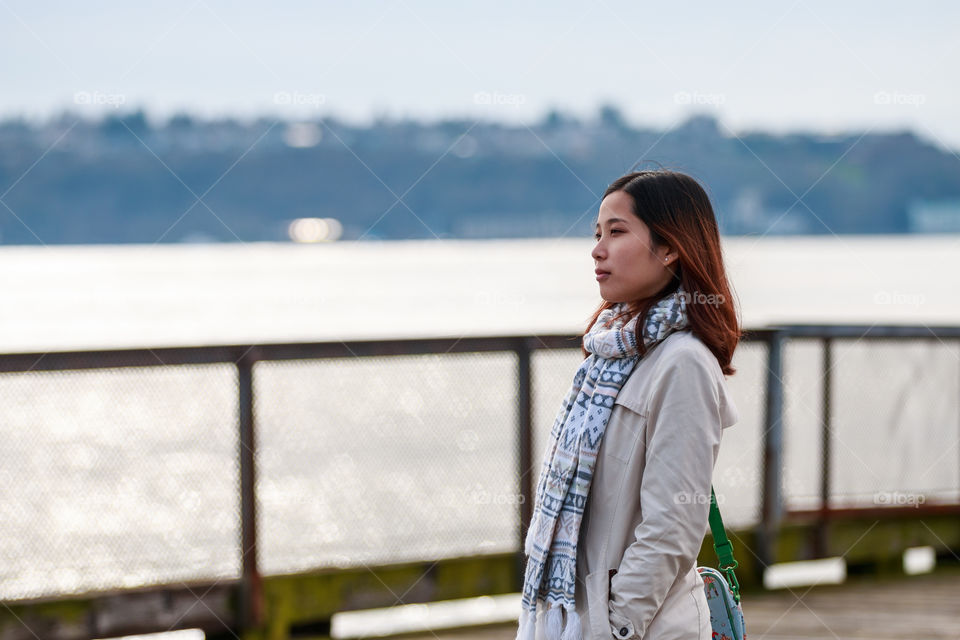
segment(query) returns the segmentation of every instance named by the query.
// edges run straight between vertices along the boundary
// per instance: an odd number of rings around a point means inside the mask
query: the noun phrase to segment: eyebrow
[[[606,221],[607,224],[611,224],[615,223],[620,222],[626,223],[628,221],[620,218],[611,218]],[[600,226],[599,222],[597,222],[595,226],[598,227]]]

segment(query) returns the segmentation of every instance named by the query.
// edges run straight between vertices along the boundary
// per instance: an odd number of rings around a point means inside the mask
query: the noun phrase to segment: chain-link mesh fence
[[[501,351],[270,361],[264,359],[253,366],[260,570],[265,574],[514,551],[519,549],[518,429],[519,355],[508,348]],[[238,377],[235,362],[219,364],[0,373],[0,430],[6,445],[0,470],[0,600],[195,580],[239,577]],[[959,493],[960,350],[955,342],[834,339],[831,363],[831,505],[880,506],[911,495],[956,502]],[[741,342],[733,362],[738,372],[728,380],[741,420],[725,431],[713,481],[727,526],[739,528],[757,523],[761,506],[768,346],[760,340]],[[824,350],[820,339],[790,339],[784,344],[783,495],[786,509],[817,508],[822,474]],[[537,480],[549,430],[582,357],[578,348],[532,351],[532,483]]]
[[[258,485],[261,567],[267,574],[326,566],[344,566],[461,556],[514,550],[519,533],[517,482],[517,356],[511,352],[466,354],[440,354],[261,363],[255,367],[256,415],[258,434]]]
[[[831,446],[831,507],[911,506],[925,502],[957,502],[960,498],[960,348],[955,341],[901,339],[894,341],[861,341],[847,339],[836,341],[833,348],[833,400]]]
[[[238,541],[239,523],[236,416],[237,412],[236,369],[230,364],[156,367],[0,374],[0,428],[4,449],[0,473],[0,599],[6,600],[237,575],[239,571]]]

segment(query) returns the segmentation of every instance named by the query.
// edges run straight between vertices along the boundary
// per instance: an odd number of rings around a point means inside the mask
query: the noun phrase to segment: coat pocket
[[[624,405],[616,405],[605,431],[601,446],[606,455],[620,462],[629,464],[637,453],[640,445],[640,440],[644,435],[647,419],[646,415],[637,413]]]
[[[609,588],[610,578],[609,569],[601,569],[588,574],[585,578],[585,583],[587,594],[588,615],[590,628],[592,637],[598,640],[609,640],[611,637],[608,608],[609,598]]]

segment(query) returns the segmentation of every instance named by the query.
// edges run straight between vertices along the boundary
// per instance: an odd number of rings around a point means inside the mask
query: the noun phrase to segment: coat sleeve
[[[694,350],[685,349],[674,354],[664,367],[653,388],[647,408],[647,442],[646,457],[640,492],[641,521],[635,530],[635,539],[625,551],[616,573],[610,582],[609,616],[612,636],[624,640],[643,638],[650,623],[661,607],[674,581],[694,565],[707,529],[713,468],[718,454],[722,432],[719,384],[709,362]]]

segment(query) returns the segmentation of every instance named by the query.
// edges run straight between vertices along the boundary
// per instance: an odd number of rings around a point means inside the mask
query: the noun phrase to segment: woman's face
[[[600,206],[596,229],[597,242],[591,254],[594,259],[601,297],[608,302],[626,302],[655,295],[672,279],[672,270],[668,267],[676,262],[677,253],[667,246],[653,247],[649,227],[632,212],[632,199],[625,191],[616,191],[603,199]]]

